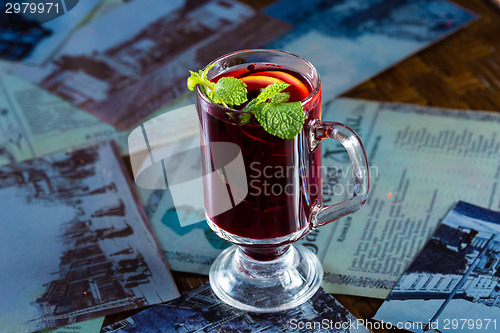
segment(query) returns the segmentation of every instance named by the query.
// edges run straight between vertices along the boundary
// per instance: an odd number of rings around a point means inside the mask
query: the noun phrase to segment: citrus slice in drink
[[[262,89],[274,83],[283,82],[285,82],[284,81],[278,78],[268,76],[260,75],[252,75],[240,78],[240,80],[244,82],[247,86],[247,90],[250,92],[257,89]]]
[[[275,79],[280,80],[271,82],[271,83],[278,82],[285,82],[291,85],[284,91],[290,93],[290,102],[297,101],[301,101],[308,97],[310,93],[309,89],[299,79],[292,75],[288,73],[280,71],[266,71],[262,72],[258,72],[251,74],[247,77],[241,78],[245,83],[244,79],[248,79],[254,77],[266,77],[269,79]]]

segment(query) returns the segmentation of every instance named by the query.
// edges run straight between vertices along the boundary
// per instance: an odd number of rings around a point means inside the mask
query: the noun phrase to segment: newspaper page
[[[5,332],[25,332],[67,325],[113,313],[168,301],[179,295],[171,274],[148,224],[143,211],[130,187],[131,183],[114,145],[107,142],[83,149],[54,154],[31,160],[0,167],[0,209],[2,213],[2,231],[0,235],[0,248],[3,255],[0,265],[0,314],[1,330]]]
[[[500,213],[459,201],[447,215],[425,247],[401,278],[387,299],[378,310],[375,318],[414,332],[422,332],[426,329],[435,332],[498,332],[500,324]]]
[[[339,121],[352,127],[362,139],[370,162],[371,182],[369,198],[361,210],[338,221],[312,231],[301,243],[316,253],[322,262],[325,272],[323,286],[328,292],[385,298],[407,266],[432,234],[436,226],[453,203],[461,199],[495,209],[500,208],[500,193],[497,189],[499,179],[500,162],[498,158],[500,150],[500,114],[451,110],[410,105],[372,102],[350,99],[339,99],[325,102],[323,119]],[[206,274],[213,259],[229,244],[214,234],[205,222],[204,210],[186,206],[175,209],[170,192],[161,190],[141,190],[142,199],[166,257],[174,270]],[[323,197],[325,206],[346,199],[352,188],[352,177],[347,154],[341,145],[332,140],[322,142],[323,156]],[[201,222],[184,226],[184,220]]]
[[[358,320],[330,295],[321,289],[307,302],[292,309],[275,314],[254,313],[238,310],[222,302],[212,291],[208,283],[184,294],[179,298],[161,305],[154,306],[131,317],[103,328],[101,332],[106,333],[173,332],[193,333],[202,331],[207,333],[226,332],[299,332],[329,332],[340,333],[369,332],[363,320]]]
[[[17,76],[0,71],[0,165],[37,157],[57,151],[87,146],[98,142],[112,139],[116,141],[123,155],[128,154],[128,131],[119,131],[90,114],[70,104],[54,94],[50,93],[28,81]],[[180,136],[189,135],[191,128],[185,125],[183,115],[179,113],[174,122],[165,127],[164,136],[173,140]],[[153,116],[193,103],[194,95],[184,95],[167,107],[160,108]]]

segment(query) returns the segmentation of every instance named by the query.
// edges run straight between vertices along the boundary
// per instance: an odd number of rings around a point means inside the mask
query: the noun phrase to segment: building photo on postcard
[[[3,254],[0,264],[0,332],[26,332],[74,323],[133,308],[141,307],[167,301],[179,295],[167,266],[161,255],[142,211],[132,193],[115,145],[107,142],[84,149],[59,153],[0,167],[0,209],[4,212],[2,228],[0,235],[0,249]]]
[[[177,332],[211,332],[311,332],[360,333],[369,332],[364,325],[364,321],[358,320],[330,295],[321,289],[307,302],[292,309],[280,312],[279,314],[254,313],[238,310],[228,305],[217,298],[207,283],[191,291],[185,293],[179,298],[166,303],[154,306],[131,317],[102,328],[101,333]]]
[[[128,129],[164,105],[187,92],[185,81],[189,69],[203,68],[211,59],[240,48],[256,47],[280,35],[289,29],[290,25],[259,13],[243,3],[228,0],[212,1],[175,0],[166,2],[159,0],[133,0],[99,17],[76,31],[64,46],[42,70],[27,68],[24,76],[49,91],[58,95],[121,130]],[[107,31],[104,39],[101,31]],[[137,12],[143,13],[139,18]]]
[[[405,273],[375,316],[376,319],[395,322],[402,320],[427,324],[436,329],[457,332],[472,328],[482,332],[498,332],[500,316],[500,212],[496,212],[463,202],[458,202],[445,218],[431,239]]]

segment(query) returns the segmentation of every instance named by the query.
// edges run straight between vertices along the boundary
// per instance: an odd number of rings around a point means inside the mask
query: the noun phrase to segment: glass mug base
[[[311,251],[300,245],[285,245],[286,249],[284,253],[276,259],[267,261],[258,261],[246,255],[239,246],[233,245],[221,253],[212,264],[209,275],[209,279],[212,290],[222,301],[236,308],[246,311],[262,313],[278,312],[293,308],[305,302],[313,296],[320,287],[323,275],[323,270],[321,264],[317,258]]]

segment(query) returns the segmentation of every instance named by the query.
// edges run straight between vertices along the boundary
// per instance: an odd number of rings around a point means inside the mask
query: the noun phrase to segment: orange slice
[[[266,76],[270,78],[275,78],[290,84],[292,85],[285,90],[285,91],[290,93],[291,97],[290,101],[300,101],[308,97],[310,93],[308,88],[297,78],[289,73],[278,71],[266,71],[262,72],[257,72],[249,75],[245,78],[256,77],[261,77]]]
[[[252,75],[240,78],[240,80],[247,84],[247,89],[249,92],[255,89],[261,89],[266,87],[271,84],[279,82],[284,82],[283,80],[276,78],[268,76],[256,75]]]

